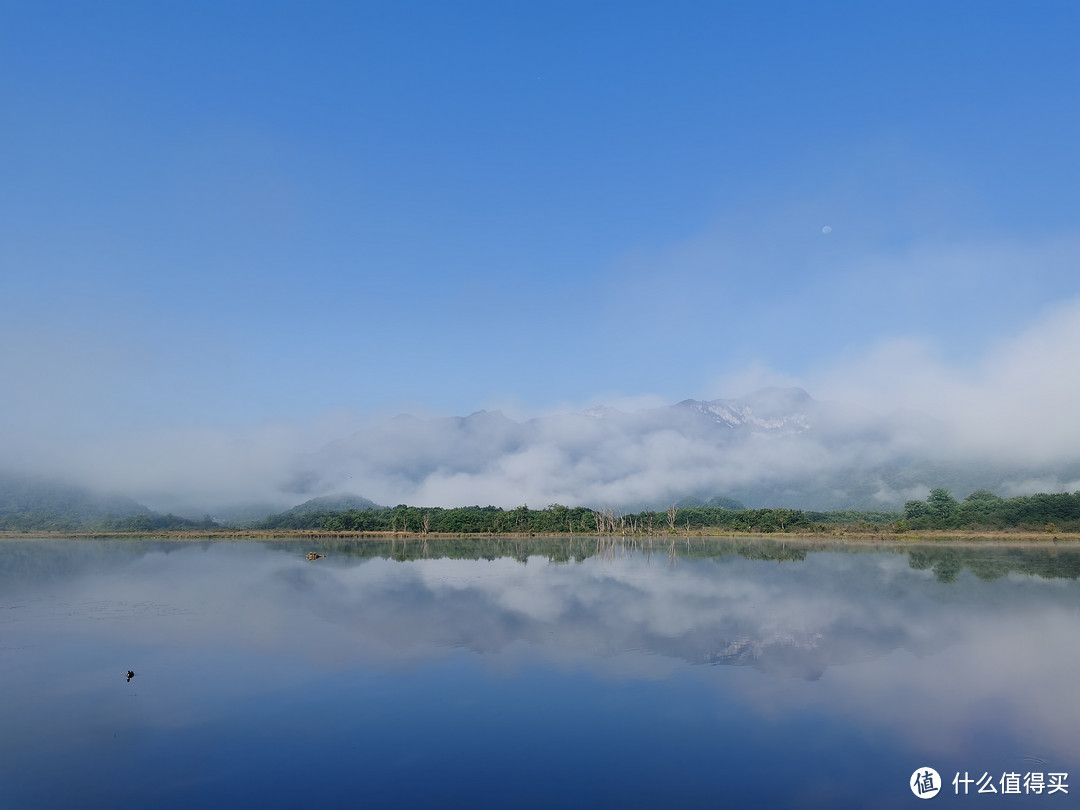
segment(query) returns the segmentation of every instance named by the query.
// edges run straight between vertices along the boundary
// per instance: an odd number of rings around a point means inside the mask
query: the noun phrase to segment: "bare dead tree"
[[[667,513],[668,526],[671,533],[675,532],[676,521],[678,510],[675,504],[674,504],[668,508]]]
[[[601,525],[600,534],[613,534],[616,529],[616,517],[614,511],[610,508],[606,508],[600,511]]]

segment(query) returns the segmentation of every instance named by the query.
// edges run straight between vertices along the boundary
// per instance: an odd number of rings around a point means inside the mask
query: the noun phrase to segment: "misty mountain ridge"
[[[359,495],[344,493],[336,493],[331,495],[323,496],[307,500],[287,510],[280,514],[301,515],[319,512],[374,509],[381,509],[385,507]]]
[[[498,411],[478,411],[468,416],[424,419],[405,414],[366,427],[300,455],[285,455],[252,469],[260,485],[245,487],[253,497],[231,504],[219,495],[216,506],[204,506],[177,469],[174,500],[161,501],[161,486],[143,496],[133,485],[125,497],[111,498],[60,483],[49,492],[40,480],[10,474],[0,478],[0,515],[46,511],[73,515],[85,523],[99,518],[156,514],[137,500],[195,518],[208,511],[220,524],[251,524],[273,513],[377,508],[377,503],[451,507],[491,504],[509,509],[526,503],[537,509],[554,503],[625,511],[656,510],[678,503],[706,503],[723,507],[875,510],[900,509],[907,500],[924,498],[931,488],[945,487],[961,498],[975,489],[988,489],[1003,496],[1080,490],[1080,463],[1022,464],[961,452],[944,423],[922,412],[897,410],[884,416],[863,408],[815,399],[801,388],[764,388],[737,399],[685,400],[672,405],[624,411],[608,406],[517,421]],[[154,461],[167,473],[168,457]]]
[[[688,399],[679,403],[674,407],[690,409],[734,429],[740,428],[757,429],[768,431],[781,431],[802,432],[811,429],[817,403],[801,388],[780,389],[776,388],[761,389],[742,399],[703,401]]]
[[[0,471],[0,515],[37,513],[58,516],[67,516],[78,521],[111,517],[126,517],[151,514],[151,509],[125,496],[98,493],[88,488],[39,476],[23,476]]]
[[[10,473],[0,473],[0,530],[73,532],[84,531],[143,531],[209,528],[215,524],[207,517],[198,521],[173,515],[163,515],[125,496],[101,493],[79,485],[38,476],[22,476]]]
[[[953,451],[947,425],[923,413],[901,410],[882,416],[867,409],[816,400],[802,388],[764,388],[737,399],[696,400],[627,412],[608,406],[516,422],[498,411],[478,411],[468,416],[427,419],[400,416],[325,445],[302,460],[300,478],[310,483],[303,495],[349,487],[358,489],[382,502],[450,506],[490,502],[502,506],[557,503],[630,509],[663,507],[689,496],[705,501],[721,496],[753,508],[780,507],[812,509],[894,509],[940,485],[954,489],[960,496],[982,487],[1010,495],[1036,491],[1059,491],[1069,482],[1080,482],[1080,464],[1028,467],[968,457]]]

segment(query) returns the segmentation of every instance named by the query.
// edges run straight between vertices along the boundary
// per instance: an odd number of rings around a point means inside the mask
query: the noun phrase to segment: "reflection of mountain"
[[[721,495],[751,507],[785,507],[806,509],[897,508],[910,498],[924,497],[927,489],[943,485],[961,497],[979,487],[1007,494],[1023,480],[1080,477],[1080,469],[1023,470],[950,460],[949,439],[941,425],[916,413],[900,412],[887,416],[813,399],[803,390],[772,388],[738,399],[686,402],[628,413],[608,407],[517,422],[498,412],[481,411],[466,417],[423,420],[404,415],[331,443],[308,456],[292,478],[303,483],[303,492],[358,489],[384,502],[452,506],[486,502],[513,508],[521,503],[659,508],[688,496],[706,500]]]
[[[883,553],[877,548],[845,546],[832,550],[769,541],[721,540],[692,548],[693,557],[611,550],[582,557],[579,563],[551,565],[550,559],[565,559],[566,538],[528,540],[492,540],[408,545],[331,542],[309,546],[343,562],[351,552],[369,559],[390,555],[405,565],[380,564],[348,601],[330,609],[336,620],[350,626],[363,614],[364,636],[376,646],[392,648],[422,642],[487,654],[503,653],[521,641],[549,650],[557,658],[598,655],[612,660],[631,650],[697,665],[745,666],[777,677],[816,680],[830,668],[878,659],[901,649],[923,657],[949,645],[949,622],[939,614],[943,607],[979,603],[987,620],[999,609],[978,589],[1003,588],[1019,601],[1039,595],[1023,583],[1027,576],[1076,578],[1080,570],[1080,551],[1027,548],[918,548],[911,552]],[[936,562],[945,558],[971,572],[942,580]],[[1022,575],[1009,581],[1005,573]]]
[[[892,628],[887,632],[874,633],[867,630],[845,626],[837,628],[827,628],[827,632],[808,630],[781,633],[769,638],[752,638],[744,635],[725,641],[714,648],[706,650],[693,663],[748,666],[781,677],[795,677],[815,681],[831,666],[849,664],[874,659],[888,654],[898,648],[912,648],[917,643],[898,628]]]
[[[879,659],[901,649],[922,658],[950,645],[955,616],[973,609],[987,622],[1000,610],[1022,609],[1025,600],[1043,598],[1050,590],[1033,591],[1007,579],[988,584],[969,576],[947,585],[910,566],[906,556],[868,552],[860,554],[810,554],[805,561],[781,565],[732,557],[680,561],[672,568],[665,559],[636,554],[609,560],[594,558],[579,565],[551,565],[535,558],[524,565],[504,558],[491,561],[423,560],[397,567],[354,568],[356,579],[344,574],[337,589],[350,595],[340,604],[323,606],[324,614],[362,633],[366,643],[378,648],[406,649],[422,643],[504,655],[523,642],[560,660],[600,657],[614,662],[625,653],[638,652],[693,664],[745,666],[782,678],[817,679],[830,668]],[[1006,601],[988,595],[1008,592]]]
[[[824,551],[765,541],[729,540],[694,548],[695,557],[623,551],[583,557],[581,563],[553,564],[549,561],[567,541],[538,538],[532,541],[470,541],[443,548],[440,543],[381,546],[369,543],[273,544],[270,549],[295,555],[316,548],[343,572],[315,593],[306,577],[286,599],[317,603],[320,614],[355,630],[375,649],[408,649],[421,644],[503,655],[523,642],[546,651],[559,660],[598,656],[613,661],[633,651],[692,664],[748,667],[778,677],[814,680],[833,667],[875,660],[901,649],[923,658],[951,644],[949,615],[971,609],[989,622],[998,611],[1022,607],[1026,600],[1044,598],[1052,589],[1032,589],[1025,576],[1008,579],[1002,573],[1076,578],[1080,565],[1080,550],[1054,554],[1052,549],[957,549],[968,573],[942,580],[933,561],[953,550],[932,548],[891,554],[866,547]],[[349,561],[350,550],[370,562],[357,566]],[[1009,593],[1006,601],[988,595]]]
[[[831,663],[851,663],[851,656],[843,656],[839,661],[821,632],[803,632],[798,634],[789,633],[778,638],[767,640],[754,639],[744,636],[728,641],[725,646],[704,653],[698,662],[710,664],[751,666],[765,672],[784,677],[799,677],[809,680],[817,680]],[[866,656],[868,650],[862,650],[853,660],[860,660]],[[882,654],[889,652],[889,648],[875,652]]]
[[[216,606],[205,618],[217,633],[250,629],[256,639],[269,627],[270,638],[302,638],[311,621],[334,628],[335,645],[312,638],[312,650],[348,649],[375,662],[437,657],[454,648],[490,655],[536,655],[560,662],[586,662],[615,671],[641,652],[654,661],[752,668],[776,677],[815,680],[832,668],[877,660],[901,650],[923,659],[955,643],[964,622],[1020,621],[1027,611],[1058,604],[1075,590],[1075,581],[1046,582],[1031,576],[1000,576],[988,582],[964,571],[944,583],[936,574],[935,556],[950,549],[927,549],[911,555],[860,549],[793,554],[780,564],[755,546],[770,544],[742,540],[714,543],[711,556],[681,557],[616,550],[575,563],[556,564],[534,554],[546,546],[518,543],[513,557],[493,540],[455,549],[463,558],[388,560],[382,554],[403,552],[369,543],[291,541],[260,543],[124,541],[10,541],[0,544],[0,593],[15,594],[35,582],[41,587],[71,577],[105,579],[99,600],[114,600],[126,589],[133,605],[147,599],[205,610],[207,598]],[[1061,559],[1075,580],[1079,552],[1025,548],[1001,557],[1001,549],[965,549],[952,563],[986,571],[1048,570]],[[305,559],[313,549],[328,555],[314,564]],[[426,553],[440,555],[438,543],[431,543]],[[242,624],[219,621],[226,614]],[[424,543],[409,544],[422,555]],[[282,633],[282,623],[299,631]]]
[[[967,751],[975,761],[1006,762],[1025,750],[1045,757],[1048,770],[1067,770],[1078,720],[1074,681],[1080,662],[1075,626],[1078,583],[1012,575],[987,582],[963,572],[949,585],[912,566],[904,553],[813,553],[789,562],[744,559],[735,553],[712,559],[621,553],[557,565],[541,557],[478,559],[395,560],[346,556],[342,544],[230,542],[0,541],[0,613],[7,678],[6,718],[22,744],[36,730],[35,764],[78,741],[76,764],[119,727],[121,739],[181,738],[175,762],[189,763],[188,749],[220,750],[221,730],[244,726],[227,750],[241,752],[266,739],[259,761],[282,762],[280,746],[295,738],[303,748],[290,761],[340,750],[364,765],[348,794],[364,796],[373,762],[395,774],[384,795],[390,796],[422,766],[448,784],[480,762],[494,762],[518,780],[490,804],[514,803],[521,793],[519,765],[570,748],[548,771],[572,778],[572,804],[597,768],[597,750],[616,749],[600,770],[624,772],[629,762],[652,768],[658,743],[674,752],[672,778],[649,806],[681,798],[688,751],[704,750],[696,768],[733,771],[742,781],[749,759],[776,763],[794,746],[813,772],[831,780],[856,745],[883,775],[850,803],[811,792],[774,806],[866,806],[866,796],[904,797],[904,778],[893,762],[943,761]],[[131,683],[154,704],[145,706],[120,676],[130,665],[138,675]],[[430,769],[452,749],[464,752],[448,769]],[[736,806],[762,805],[757,784]],[[606,789],[587,796],[589,806],[612,803]],[[42,703],[59,706],[44,730]],[[855,724],[853,732],[835,733],[834,718]],[[125,706],[136,712],[137,724],[124,730]],[[316,548],[330,553],[315,563],[305,557]],[[507,747],[504,761],[484,752]],[[164,777],[172,798],[176,772]],[[892,739],[907,740],[893,755]]]

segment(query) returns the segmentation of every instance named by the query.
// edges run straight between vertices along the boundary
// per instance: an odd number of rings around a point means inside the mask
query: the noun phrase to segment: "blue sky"
[[[915,381],[968,376],[988,395],[984,371],[1048,319],[1068,320],[1080,295],[1080,57],[1080,6],[1072,2],[727,3],[543,2],[369,3],[317,2],[0,2],[0,370],[11,386],[1,411],[11,432],[25,437],[310,423],[337,412],[462,414],[496,406],[527,415],[604,402],[740,396],[763,381],[806,385],[813,395],[857,395],[867,364],[907,346],[891,376]]]

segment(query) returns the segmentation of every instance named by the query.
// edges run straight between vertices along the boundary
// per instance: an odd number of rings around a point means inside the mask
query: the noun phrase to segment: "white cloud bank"
[[[897,340],[878,344],[850,363],[827,370],[806,383],[819,395],[841,401],[857,401],[882,413],[900,407],[915,409],[946,422],[957,451],[967,456],[1036,464],[1080,461],[1080,372],[1076,363],[1080,352],[1080,300],[1073,300],[1047,309],[1032,325],[992,346],[972,369],[957,369],[936,356],[933,345],[913,340]]]
[[[259,502],[282,508],[329,492],[350,491],[386,504],[453,505],[481,504],[545,506],[549,503],[616,505],[652,503],[691,494],[768,498],[768,505],[807,506],[808,489],[819,504],[895,506],[941,483],[928,476],[886,475],[883,471],[918,462],[969,464],[1013,470],[995,482],[1001,495],[1080,489],[1080,373],[1080,298],[1046,309],[1034,322],[991,345],[977,362],[963,369],[944,360],[932,344],[914,339],[883,341],[800,380],[760,366],[726,382],[732,395],[744,395],[757,383],[799,384],[813,395],[812,431],[798,432],[796,423],[779,430],[724,434],[709,428],[686,409],[646,409],[598,417],[575,413],[517,422],[497,414],[482,414],[466,420],[402,418],[365,424],[339,415],[313,424],[268,424],[246,429],[192,428],[48,432],[47,426],[82,407],[79,399],[53,393],[40,408],[26,387],[6,401],[6,428],[0,438],[1,466],[20,472],[55,475],[104,490],[126,494],[159,509],[213,510],[232,503]]]

